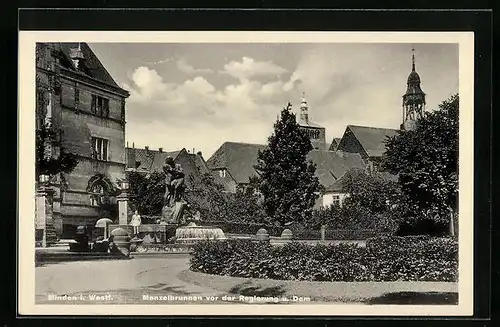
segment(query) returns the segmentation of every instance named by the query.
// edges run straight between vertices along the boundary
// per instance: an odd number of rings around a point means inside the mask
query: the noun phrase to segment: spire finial
[[[416,48],[412,47],[412,71],[415,71],[415,49]]]

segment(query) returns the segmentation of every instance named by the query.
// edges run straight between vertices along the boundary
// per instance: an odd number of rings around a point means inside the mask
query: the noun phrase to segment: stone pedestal
[[[117,197],[118,209],[119,225],[128,225],[128,193],[124,192]]]
[[[162,222],[168,224],[179,224],[183,213],[185,208],[187,204],[185,202],[180,201],[176,202],[175,202],[173,206],[171,206],[165,205],[162,209]]]
[[[53,221],[53,212],[52,208],[54,191],[50,188],[41,186],[37,191],[36,198],[35,229],[41,232],[41,246],[46,247],[57,242],[57,237]]]
[[[321,228],[320,233],[321,231],[321,240],[324,241],[325,239],[326,229],[326,225],[322,225]]]

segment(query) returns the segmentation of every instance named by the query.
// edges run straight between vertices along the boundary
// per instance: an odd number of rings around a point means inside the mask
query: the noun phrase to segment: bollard
[[[125,229],[121,228],[115,228],[111,233],[113,245],[112,248],[112,252],[116,253],[120,253],[123,255],[128,257],[130,254],[130,247],[131,245],[130,238],[127,231]]]
[[[289,229],[285,229],[281,234],[281,238],[284,240],[291,240],[293,238],[293,234],[291,230]]]
[[[321,228],[321,241],[325,241],[326,227],[326,225],[322,225]]]
[[[269,241],[270,239],[269,235],[266,229],[262,228],[258,230],[255,236],[255,239],[259,241]]]

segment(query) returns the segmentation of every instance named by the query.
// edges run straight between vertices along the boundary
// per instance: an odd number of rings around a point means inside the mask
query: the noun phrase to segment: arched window
[[[91,195],[90,196],[90,201],[92,206],[98,206],[102,204],[103,204],[106,193],[105,186],[101,183],[94,183],[91,188],[90,191]]]
[[[106,201],[108,195],[112,188],[112,186],[108,179],[103,175],[99,174],[94,176],[90,179],[87,187],[87,191],[90,195],[90,205],[94,206],[98,206],[102,204]]]

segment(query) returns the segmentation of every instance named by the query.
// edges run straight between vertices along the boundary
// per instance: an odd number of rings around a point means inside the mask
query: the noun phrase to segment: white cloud
[[[131,95],[128,101],[135,102],[142,102],[154,99],[160,95],[166,93],[169,86],[168,84],[164,82],[162,77],[155,70],[142,66],[137,68],[136,68],[129,78],[133,81],[133,85],[129,85],[124,83],[124,88],[130,91]]]
[[[181,71],[187,74],[203,74],[210,73],[214,72],[211,69],[207,68],[195,68],[187,63],[184,59],[179,59],[176,63],[177,68]]]
[[[241,62],[237,61],[232,61],[229,63],[224,65],[224,70],[221,72],[232,76],[241,80],[249,79],[253,77],[260,76],[270,76],[274,75],[278,77],[287,72],[288,71],[284,68],[275,64],[270,61],[256,61],[252,58],[247,57],[243,57]]]

